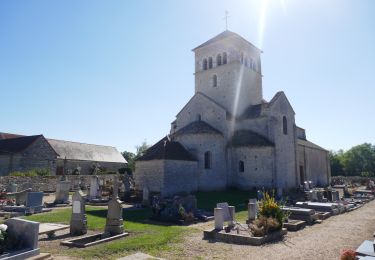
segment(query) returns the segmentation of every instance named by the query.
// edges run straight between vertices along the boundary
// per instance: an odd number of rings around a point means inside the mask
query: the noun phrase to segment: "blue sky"
[[[224,12],[229,11],[229,30],[236,32],[263,50],[262,61],[264,98],[270,100],[277,91],[283,90],[296,111],[296,123],[305,129],[310,140],[328,149],[347,149],[354,145],[366,142],[375,143],[375,1],[367,0],[284,0],[252,1],[248,0],[130,1],[31,1],[5,0],[0,2],[0,131],[24,134],[44,134],[46,137],[114,146],[121,150],[135,151],[135,146],[146,140],[150,145],[166,135],[175,116],[194,93],[194,80],[193,73],[194,57],[191,49],[225,30]]]

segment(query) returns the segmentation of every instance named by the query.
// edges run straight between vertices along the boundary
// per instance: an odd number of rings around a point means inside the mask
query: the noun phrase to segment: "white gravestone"
[[[224,218],[223,209],[221,208],[215,208],[214,211],[215,227],[216,230],[222,230],[224,225]]]
[[[257,213],[257,205],[254,203],[248,203],[248,220],[255,220]]]
[[[217,203],[217,208],[221,208],[223,213],[224,221],[232,221],[232,218],[229,211],[229,206],[227,202],[222,202],[224,203]]]

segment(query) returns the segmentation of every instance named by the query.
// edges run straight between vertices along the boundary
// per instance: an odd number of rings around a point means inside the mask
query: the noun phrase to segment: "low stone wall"
[[[53,176],[41,177],[39,176],[35,177],[13,176],[0,176],[0,190],[6,190],[10,184],[14,183],[18,185],[18,191],[28,188],[32,188],[33,191],[44,191],[48,192],[49,191],[53,192],[57,190],[56,189],[57,183],[62,176]],[[83,186],[87,187],[90,183],[90,179],[91,175],[67,175],[67,180],[71,182],[71,190],[76,189],[80,181]],[[99,179],[108,180],[112,179],[114,175],[98,175]]]

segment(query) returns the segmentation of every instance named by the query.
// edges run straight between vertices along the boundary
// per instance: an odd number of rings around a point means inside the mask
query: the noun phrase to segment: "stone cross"
[[[73,235],[82,235],[87,233],[87,217],[85,211],[85,200],[84,195],[80,189],[73,194],[72,199],[72,211],[70,223],[70,234]]]
[[[122,207],[121,202],[118,198],[112,197],[108,204],[108,209],[106,223],[105,229],[105,233],[110,234],[108,235],[112,236],[124,233],[123,222],[122,214],[123,210]]]

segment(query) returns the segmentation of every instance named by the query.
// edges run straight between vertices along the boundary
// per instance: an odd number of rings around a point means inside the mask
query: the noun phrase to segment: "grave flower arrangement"
[[[7,232],[7,227],[8,229],[7,225],[3,224],[0,224],[0,255],[4,252],[7,246],[7,237],[8,239]]]
[[[263,200],[259,204],[259,208],[258,217],[250,226],[251,233],[255,236],[263,236],[272,232],[282,230],[282,223],[288,218],[288,214],[282,211],[282,207],[281,203],[277,202],[274,197],[269,194],[265,191]]]

